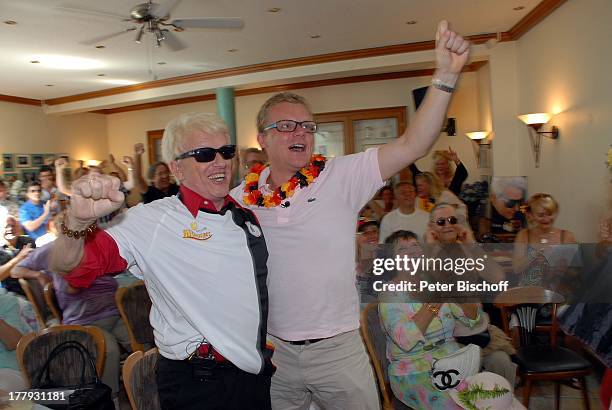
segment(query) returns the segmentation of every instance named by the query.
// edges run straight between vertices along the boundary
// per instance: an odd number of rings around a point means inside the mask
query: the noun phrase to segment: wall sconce
[[[548,123],[552,115],[547,113],[535,113],[531,114],[520,115],[517,117],[534,131],[529,134],[535,161],[535,167],[539,169],[541,146],[541,141],[542,135],[546,136],[552,139],[557,139],[559,136],[559,128],[553,125],[550,131],[540,131],[540,130],[544,124]]]
[[[467,137],[472,141],[472,144],[478,168],[490,168],[490,153],[492,142],[488,137],[491,132],[485,131],[466,132]]]
[[[98,167],[102,162],[103,161],[92,159],[85,161],[86,165],[86,166],[90,167],[92,166],[94,167]]]

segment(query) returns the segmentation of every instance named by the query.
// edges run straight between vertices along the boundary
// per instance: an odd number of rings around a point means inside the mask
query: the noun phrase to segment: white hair
[[[211,113],[195,112],[182,114],[168,123],[164,132],[161,144],[161,148],[163,160],[168,164],[176,159],[176,157],[184,151],[184,140],[188,137],[196,133],[206,133],[211,134],[224,133],[229,135],[229,130],[225,122],[215,114]]]

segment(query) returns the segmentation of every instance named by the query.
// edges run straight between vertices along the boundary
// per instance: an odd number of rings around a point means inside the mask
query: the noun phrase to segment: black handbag
[[[30,392],[34,393],[34,401],[55,410],[114,410],[115,408],[112,398],[112,391],[110,387],[100,381],[93,359],[87,349],[80,343],[76,341],[66,341],[55,347],[34,379]],[[49,369],[52,362],[63,352],[70,349],[76,350],[80,353],[81,361],[81,376],[79,384],[75,386],[60,386],[52,380]],[[88,366],[93,374],[93,380],[85,381],[85,371]]]

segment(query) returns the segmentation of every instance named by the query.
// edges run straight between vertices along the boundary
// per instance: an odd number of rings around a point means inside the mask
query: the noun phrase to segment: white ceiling
[[[172,10],[171,19],[201,17],[241,17],[246,25],[240,30],[188,29],[175,34],[189,47],[173,53],[165,47],[155,48],[150,36],[140,44],[134,41],[133,31],[99,43],[106,47],[102,50],[79,42],[134,27],[132,23],[115,18],[66,12],[67,7],[93,10],[127,17],[131,8],[142,0],[0,0],[0,47],[2,51],[0,85],[0,94],[39,99],[46,99],[117,87],[102,81],[116,79],[146,82],[156,78],[160,79],[221,69],[335,52],[432,40],[437,22],[447,18],[458,32],[469,35],[507,31],[538,4],[540,0],[183,0]],[[42,61],[48,54],[89,58],[97,61],[101,66],[85,70],[52,69],[40,64],[31,64],[32,59]],[[8,20],[17,21],[15,25],[2,24]],[[268,12],[275,7],[282,9],[276,13]],[[417,25],[405,24],[416,19]],[[170,0],[156,0],[162,4]],[[312,39],[313,34],[321,37]]]

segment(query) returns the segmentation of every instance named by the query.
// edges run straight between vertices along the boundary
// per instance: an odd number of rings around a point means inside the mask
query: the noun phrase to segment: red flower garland
[[[255,164],[246,177],[243,200],[248,205],[254,205],[268,207],[275,207],[281,204],[282,201],[292,197],[296,189],[305,187],[314,181],[325,167],[326,158],[318,153],[312,156],[308,165],[299,170],[290,180],[283,184],[272,193],[264,195],[259,189],[259,179],[262,172],[269,165]]]

